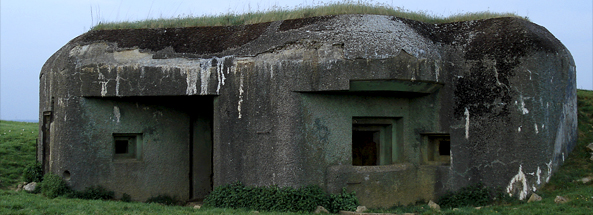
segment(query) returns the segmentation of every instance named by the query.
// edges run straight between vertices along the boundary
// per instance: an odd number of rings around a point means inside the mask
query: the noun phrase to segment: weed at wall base
[[[338,195],[332,194],[330,195],[327,206],[326,204],[326,209],[332,213],[336,213],[342,210],[347,211],[355,211],[357,208],[359,204],[358,200],[355,195],[355,192],[349,193],[346,192],[346,188],[343,188],[342,193]]]
[[[483,183],[479,182],[475,184],[462,188],[457,191],[453,192],[449,192],[444,195],[440,197],[438,201],[441,207],[445,208],[474,207],[481,206],[490,205],[496,202],[499,203],[516,203],[519,201],[515,198],[511,197],[500,189],[491,188],[486,186]]]
[[[338,195],[334,194],[328,195],[318,186],[309,186],[296,189],[291,187],[282,187],[274,186],[264,187],[246,186],[239,182],[216,187],[204,201],[204,206],[209,207],[213,207],[239,209],[241,208],[260,211],[293,212],[311,212],[315,210],[317,206],[322,206],[333,213],[343,210],[354,211],[358,205],[358,201],[354,193],[347,193],[345,189]]]
[[[23,180],[28,183],[33,182],[41,182],[43,178],[42,167],[40,163],[39,162],[35,162],[26,166],[23,171]]]
[[[165,194],[163,194],[153,197],[150,198],[146,200],[146,203],[156,203],[166,205],[179,205],[181,202],[175,198]]]
[[[77,198],[84,199],[103,200],[107,200],[114,199],[114,191],[110,191],[103,187],[99,186],[91,186],[80,192],[74,191],[76,199]]]
[[[44,175],[43,180],[38,187],[39,187],[39,190],[35,189],[38,193],[39,191],[45,196],[49,198],[55,198],[59,196],[63,196],[69,198],[89,199],[94,200],[107,200],[114,199],[114,191],[110,191],[100,186],[94,186],[88,187],[82,191],[76,191],[71,189],[61,177],[52,173],[47,173],[49,174]]]
[[[49,198],[56,198],[56,197],[65,195],[73,191],[71,191],[71,190],[68,186],[63,180],[60,176],[50,173],[49,173],[45,175],[44,174],[43,181],[40,186],[41,190],[41,193],[45,196]]]

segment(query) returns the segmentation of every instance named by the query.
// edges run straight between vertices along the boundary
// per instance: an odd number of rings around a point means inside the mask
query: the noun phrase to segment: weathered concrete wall
[[[144,199],[163,191],[184,198],[201,198],[214,186],[240,181],[252,185],[303,186],[316,183],[331,192],[339,192],[343,186],[356,193],[366,206],[388,206],[432,199],[447,190],[453,190],[480,181],[488,185],[508,187],[508,192],[521,198],[541,187],[559,166],[576,141],[576,109],[575,66],[567,49],[543,28],[523,20],[507,18],[434,25],[386,16],[364,15],[342,15],[229,27],[92,31],[76,38],[53,55],[44,66],[40,78],[40,122],[49,113],[52,118],[48,141],[40,141],[40,161],[48,145],[52,154],[46,157],[49,171],[61,174],[67,169],[70,173],[70,183],[77,189],[96,184],[127,192],[137,199]],[[391,163],[379,166],[353,166],[352,144],[353,122],[358,116],[392,120],[400,133],[393,137]],[[113,134],[120,133],[142,133],[144,147],[141,162],[123,165],[111,160]],[[427,162],[430,135],[450,138],[450,163]],[[48,135],[42,131],[39,139]]]
[[[183,198],[188,198],[189,183],[187,175],[189,174],[189,121],[186,113],[164,106],[143,104],[142,102],[116,101],[88,98],[84,100],[82,119],[86,119],[87,123],[81,130],[82,140],[77,147],[81,148],[69,154],[73,157],[62,162],[62,168],[68,169],[72,174],[71,185],[75,188],[82,188],[90,181],[120,193],[127,193],[139,200],[144,200],[142,197],[166,194]],[[99,135],[112,133],[125,133],[142,134],[142,155],[140,159],[115,159],[113,156],[112,135]],[[151,189],[144,189],[151,186]],[[84,146],[85,142],[89,146]]]
[[[433,40],[446,44],[446,50],[456,54],[450,55],[444,70],[458,71],[449,77],[453,103],[451,112],[443,113],[441,117],[450,119],[451,137],[453,160],[448,186],[454,189],[464,185],[461,181],[473,182],[482,181],[487,184],[506,187],[508,192],[523,198],[530,192],[535,191],[543,185],[563,161],[576,142],[576,104],[575,67],[572,57],[562,44],[543,28],[523,20],[505,19],[493,19],[480,22],[455,23],[439,26],[438,31],[431,36]],[[472,29],[455,37],[450,35],[450,31],[459,32],[459,29]],[[506,177],[513,176],[510,181],[500,180],[496,176]],[[466,45],[457,45],[462,41]]]

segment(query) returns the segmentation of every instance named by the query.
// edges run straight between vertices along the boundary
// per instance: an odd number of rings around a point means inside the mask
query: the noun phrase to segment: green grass
[[[579,90],[577,94],[578,98],[577,104],[578,106],[578,142],[574,149],[561,168],[554,175],[546,186],[545,190],[552,192],[558,189],[569,189],[580,186],[579,183],[569,183],[587,176],[593,176],[593,161],[590,160],[591,154],[586,147],[588,144],[593,142],[593,91],[589,91]]]
[[[22,172],[24,167],[35,162],[36,139],[38,134],[38,123],[31,123],[7,121],[0,121],[0,189],[7,188],[13,186],[18,182],[22,180]]]
[[[73,199],[60,197],[53,199],[49,199],[37,194],[31,194],[24,192],[18,192],[6,190],[0,190],[0,214],[115,214],[208,214],[255,214],[251,211],[243,210],[224,209],[220,208],[196,209],[192,207],[174,206],[167,206],[151,203],[111,201],[93,200]],[[261,212],[261,214],[298,214],[296,213],[269,213]]]
[[[46,198],[40,194],[31,194],[24,192],[16,192],[6,188],[12,188],[21,179],[22,168],[35,160],[35,139],[37,135],[37,123],[27,123],[4,121],[0,121],[0,178],[3,182],[0,191],[0,214],[253,214],[253,211],[215,208],[204,208],[197,210],[190,207],[172,206],[132,202],[72,199],[60,197],[53,199]],[[476,209],[472,207],[465,207],[454,210],[450,209],[444,209],[440,212],[436,212],[429,209],[426,204],[403,206],[386,209],[373,209],[369,212],[432,214],[590,214],[593,209],[593,183],[584,184],[575,180],[589,176],[593,176],[593,161],[589,160],[591,154],[586,150],[585,146],[593,141],[593,91],[578,90],[579,139],[577,145],[564,164],[552,177],[548,184],[537,192],[544,199],[539,202],[527,203],[516,200],[509,203],[491,205]],[[554,198],[559,195],[568,198],[569,202],[562,204],[554,204]],[[298,214],[294,213],[262,212],[262,214]]]
[[[447,17],[438,16],[424,11],[414,12],[402,8],[381,4],[374,4],[361,2],[348,1],[344,3],[331,3],[323,5],[311,6],[300,6],[292,9],[286,8],[274,8],[267,11],[250,12],[243,14],[237,14],[231,13],[211,16],[166,18],[154,19],[132,22],[127,22],[99,23],[90,30],[125,29],[158,28],[194,27],[199,26],[222,26],[252,24],[259,23],[283,20],[321,16],[347,14],[369,14],[394,16],[404,18],[430,23],[445,23],[463,21],[484,19],[502,17],[516,17],[526,19],[526,17],[521,17],[513,13],[497,13],[489,11],[457,14]]]

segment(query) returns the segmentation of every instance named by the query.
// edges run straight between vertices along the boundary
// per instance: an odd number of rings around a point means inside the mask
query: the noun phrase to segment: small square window
[[[127,138],[123,140],[120,140],[116,139],[115,142],[115,154],[128,154],[129,152],[129,145],[134,143],[130,143],[130,139],[129,141]]]
[[[442,140],[438,140],[439,155],[442,156],[450,156],[450,143],[449,139],[444,139]]]
[[[450,162],[451,147],[449,134],[425,134],[425,147],[423,151],[425,163],[431,164],[435,164],[448,165]]]
[[[142,144],[142,138],[141,134],[128,134],[114,133],[113,136],[114,140],[113,145],[114,159],[140,159],[140,153]]]

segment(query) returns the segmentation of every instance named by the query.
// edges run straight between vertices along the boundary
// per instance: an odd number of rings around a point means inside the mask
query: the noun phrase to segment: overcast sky
[[[150,18],[164,18],[193,15],[217,15],[230,12],[243,13],[267,10],[273,7],[292,8],[301,5],[317,5],[334,1],[290,0],[243,0],[239,1],[225,0],[132,0],[1,0],[0,89],[0,120],[38,120],[38,97],[39,73],[46,60],[55,52],[73,38],[88,31],[96,22],[132,21]],[[562,42],[570,51],[575,59],[577,71],[577,88],[593,90],[592,68],[593,64],[593,23],[593,8],[591,0],[572,0],[560,1],[539,0],[531,1],[509,0],[481,1],[475,0],[453,0],[449,1],[437,0],[404,0],[360,1],[374,4],[380,3],[415,11],[425,11],[432,14],[446,16],[459,13],[484,11],[501,12],[514,12],[521,16],[528,16],[532,22],[544,26]]]

